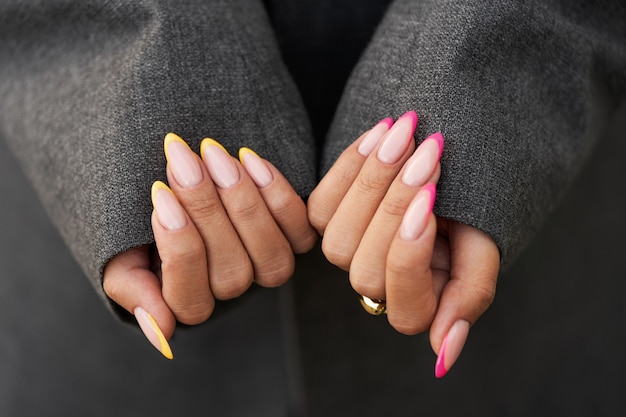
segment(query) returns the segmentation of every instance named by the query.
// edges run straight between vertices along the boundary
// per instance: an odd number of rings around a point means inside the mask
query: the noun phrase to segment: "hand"
[[[436,219],[432,211],[435,195],[435,186],[440,174],[439,158],[443,147],[442,134],[433,134],[414,152],[413,134],[417,120],[415,113],[409,112],[399,119],[390,130],[391,120],[386,119],[364,134],[346,149],[310,196],[308,206],[310,222],[323,236],[322,250],[331,263],[349,271],[351,285],[359,294],[375,300],[385,300],[389,323],[403,334],[415,334],[430,329],[431,345],[439,357],[436,366],[436,376],[443,376],[450,368],[460,353],[470,327],[488,307],[493,299],[499,266],[499,251],[491,238],[473,227],[442,218]]]
[[[291,277],[294,267],[293,253],[304,253],[314,246],[318,236],[308,223],[305,205],[279,171],[272,165],[247,148],[240,149],[240,162],[230,156],[223,147],[211,139],[205,139],[201,145],[202,160],[175,134],[167,134],[164,146],[168,161],[167,176],[171,189],[161,182],[155,182],[152,189],[153,212],[152,223],[158,255],[152,263],[147,247],[132,249],[113,258],[105,268],[103,285],[108,296],[135,316],[146,336],[161,353],[170,352],[166,341],[172,336],[177,321],[192,325],[204,322],[212,314],[215,298],[224,300],[237,297],[247,290],[253,281],[265,287],[279,286]]]

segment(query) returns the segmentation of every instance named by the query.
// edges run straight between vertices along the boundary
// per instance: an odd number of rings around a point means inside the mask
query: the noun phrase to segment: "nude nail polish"
[[[418,120],[417,114],[413,111],[409,111],[399,118],[385,136],[378,150],[377,157],[381,162],[391,164],[396,163],[402,156],[409,146],[410,142],[413,140],[413,136]]]
[[[207,137],[201,144],[201,151],[202,157],[215,184],[221,188],[228,188],[239,182],[239,172],[235,163],[224,147],[216,141]]]
[[[151,193],[153,206],[156,212],[157,218],[163,227],[168,230],[179,230],[183,228],[187,225],[187,218],[184,210],[168,186],[159,180],[153,183]]]
[[[366,157],[371,153],[385,133],[392,127],[393,123],[393,118],[385,118],[375,125],[366,135],[361,141],[357,149],[357,150],[361,155]]]
[[[469,333],[470,325],[468,321],[460,319],[449,330],[442,343],[435,366],[435,375],[437,378],[441,378],[447,374],[447,373],[457,360],[463,348]]]
[[[403,171],[402,178],[402,182],[407,185],[415,187],[424,185],[432,176],[440,159],[443,148],[443,137],[441,133],[437,132],[424,140],[407,162]]]
[[[148,340],[162,355],[168,359],[173,359],[173,354],[168,342],[154,318],[141,307],[136,307],[133,313],[142,331]]]
[[[174,133],[168,133],[165,138],[164,143],[164,151],[172,173],[177,183],[184,188],[192,187],[199,184],[202,180],[202,172],[198,161],[193,152],[189,147],[186,142]]]
[[[431,183],[424,186],[418,193],[409,205],[406,211],[400,226],[400,238],[407,241],[417,239],[423,232],[426,227],[428,220],[433,208],[436,194],[436,190],[435,185]]]
[[[239,151],[239,159],[247,172],[258,187],[263,188],[270,184],[273,180],[273,176],[270,170],[262,159],[252,150],[246,147],[242,147]]]

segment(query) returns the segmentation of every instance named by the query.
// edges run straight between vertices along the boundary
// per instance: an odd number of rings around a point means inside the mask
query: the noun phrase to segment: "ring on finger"
[[[362,306],[366,312],[372,315],[379,315],[386,314],[386,302],[383,300],[373,299],[359,294],[359,299]]]

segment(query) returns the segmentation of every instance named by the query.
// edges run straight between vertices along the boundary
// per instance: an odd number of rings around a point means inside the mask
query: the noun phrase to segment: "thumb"
[[[438,355],[435,371],[437,378],[445,375],[458,358],[465,343],[470,327],[487,309],[492,303],[495,293],[500,261],[499,251],[493,239],[485,233],[473,227],[461,223],[451,222],[449,226],[450,258],[450,279],[444,288],[440,300],[439,307],[431,327],[430,338],[432,348]]]
[[[176,321],[173,314],[165,302],[162,296],[160,279],[150,270],[149,246],[145,245],[137,248],[133,248],[115,256],[106,265],[103,276],[103,287],[106,294],[119,305],[134,315],[141,329],[149,342],[167,358],[172,360],[173,356],[167,339],[171,337],[175,329]]]

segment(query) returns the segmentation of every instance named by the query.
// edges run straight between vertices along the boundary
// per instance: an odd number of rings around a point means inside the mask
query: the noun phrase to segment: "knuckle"
[[[392,327],[397,331],[402,334],[407,335],[414,335],[425,332],[429,329],[429,323],[427,323],[423,320],[417,319],[412,317],[408,317],[404,315],[388,315],[388,319]]]
[[[381,205],[381,209],[384,214],[389,217],[398,218],[403,217],[406,212],[410,200],[408,200],[399,196],[392,195],[392,193],[388,193],[385,197]]]
[[[223,207],[220,199],[216,196],[212,196],[211,198],[205,199],[189,199],[183,202],[182,203],[185,209],[194,221],[204,222],[223,212]]]
[[[204,303],[198,304],[185,305],[182,307],[170,306],[177,320],[182,323],[188,325],[196,325],[205,322],[211,315],[213,311],[213,305],[208,303]]]
[[[241,199],[230,206],[228,210],[229,212],[229,216],[237,219],[244,222],[253,221],[259,218],[261,213],[259,205],[257,201],[253,201],[249,199]]]
[[[346,245],[340,244],[333,239],[331,239],[324,237],[322,240],[322,251],[327,260],[332,264],[344,270],[348,271],[354,255],[354,251],[347,247]]]
[[[211,288],[215,297],[219,300],[228,300],[236,298],[242,295],[249,288],[253,281],[253,274],[251,264],[247,261],[245,264],[233,267],[223,271],[211,281]]]
[[[481,286],[475,287],[474,291],[477,304],[477,306],[480,310],[482,312],[486,311],[491,305],[495,298],[495,290],[496,292],[495,286],[487,285],[489,286]]]
[[[256,281],[262,286],[270,288],[281,286],[289,280],[294,273],[295,265],[294,259],[290,251],[288,256],[279,256],[271,261],[261,265],[255,273]]]
[[[387,179],[378,175],[370,173],[361,173],[356,179],[354,183],[356,187],[359,194],[374,195],[378,194],[389,186]]]

